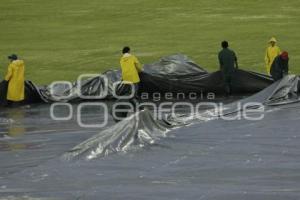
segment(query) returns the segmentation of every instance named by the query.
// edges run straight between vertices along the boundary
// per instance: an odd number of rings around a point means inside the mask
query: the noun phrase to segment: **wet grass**
[[[0,9],[0,77],[4,75],[7,65],[6,55],[13,53],[19,54],[26,62],[27,69],[26,74],[27,78],[39,84],[47,84],[54,80],[75,80],[80,73],[99,73],[111,68],[118,68],[119,64],[120,49],[125,45],[130,45],[143,63],[149,63],[163,56],[180,52],[188,55],[198,63],[211,71],[218,69],[217,56],[220,41],[226,39],[230,41],[232,47],[237,53],[239,57],[240,67],[249,70],[264,72],[264,53],[267,40],[273,35],[277,37],[281,48],[289,51],[291,59],[290,64],[292,73],[300,73],[300,50],[299,46],[300,36],[300,0],[259,0],[247,1],[225,0],[198,1],[194,0],[185,1],[181,0],[166,1],[156,0],[107,0],[91,0],[87,1],[75,0],[53,0],[49,1],[31,0],[1,0]]]

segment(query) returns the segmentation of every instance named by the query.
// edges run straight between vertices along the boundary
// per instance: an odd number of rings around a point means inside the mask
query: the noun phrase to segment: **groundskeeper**
[[[238,64],[236,55],[234,51],[228,48],[229,46],[228,42],[226,41],[224,41],[221,43],[222,49],[219,53],[218,56],[220,67],[220,69],[222,73],[225,89],[226,94],[229,95],[231,94],[232,90],[232,79],[234,75],[236,69],[238,69]]]
[[[275,58],[271,66],[271,75],[275,82],[276,81],[282,79],[284,76],[288,74],[289,68],[289,64],[288,66],[289,59],[288,52],[284,51],[282,53]]]
[[[122,51],[123,54],[120,60],[121,69],[122,75],[122,83],[118,85],[117,91],[115,91],[118,96],[127,96],[126,99],[119,98],[113,106],[110,111],[114,120],[117,122],[123,120],[131,114],[139,110],[138,104],[139,104],[137,95],[139,87],[140,79],[139,74],[142,70],[142,66],[138,60],[134,55],[130,54],[130,47],[125,46]],[[129,103],[129,105],[123,103]]]
[[[24,61],[19,59],[18,59],[17,55],[13,54],[11,56],[7,56],[10,61],[5,79],[8,82],[7,99],[9,102],[18,103],[23,101],[24,99],[25,88],[24,87],[24,76],[25,68]]]
[[[270,72],[271,66],[275,58],[279,55],[280,55],[281,51],[279,47],[275,44],[277,44],[277,41],[275,37],[272,37],[269,41],[269,45],[271,46],[267,47],[265,57],[266,71],[269,76],[270,74]]]
[[[130,54],[130,47],[124,47],[122,51],[123,55],[120,60],[121,69],[122,73],[122,80],[125,85],[128,84],[133,84],[133,86],[135,90],[135,97],[138,91],[138,86],[140,81],[139,72],[143,71],[142,70],[142,67],[140,63],[136,57],[134,55]]]

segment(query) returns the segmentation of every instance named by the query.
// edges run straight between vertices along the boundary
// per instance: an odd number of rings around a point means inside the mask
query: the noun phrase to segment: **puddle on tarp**
[[[1,157],[0,168],[0,176],[18,172],[27,168],[28,167],[36,166],[45,161],[59,156],[65,151],[84,140],[101,131],[101,129],[89,129],[80,127],[77,122],[76,115],[67,121],[56,121],[51,118],[50,113],[50,105],[37,105],[25,106],[17,108],[2,109],[0,113],[0,153]],[[89,118],[93,121],[97,121],[103,119],[103,113],[95,111],[88,114]],[[109,117],[108,126],[115,123]],[[78,105],[72,105],[75,111]],[[63,110],[60,110],[60,114],[67,112]],[[83,116],[85,117],[86,112]]]

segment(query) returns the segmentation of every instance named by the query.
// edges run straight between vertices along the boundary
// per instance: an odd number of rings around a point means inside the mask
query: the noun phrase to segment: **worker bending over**
[[[275,58],[271,66],[271,75],[275,82],[276,81],[282,79],[284,76],[288,74],[289,68],[289,64],[288,66],[289,59],[288,52],[284,51],[282,53]]]
[[[25,70],[24,61],[19,59],[18,59],[17,55],[13,54],[14,55],[8,56],[9,61],[10,59],[10,64],[9,64],[7,73],[4,80],[8,81],[7,99],[9,103],[19,103],[23,101],[25,96],[24,75]]]
[[[122,73],[122,80],[125,85],[133,84],[134,92],[134,97],[136,97],[138,91],[140,79],[139,74],[142,70],[142,67],[140,63],[136,57],[134,55],[130,54],[130,48],[128,47],[124,47],[122,51],[123,55],[120,60],[121,69]]]

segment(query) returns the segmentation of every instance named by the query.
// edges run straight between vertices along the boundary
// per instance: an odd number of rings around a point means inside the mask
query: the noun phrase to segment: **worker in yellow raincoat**
[[[140,63],[136,57],[130,53],[130,47],[124,47],[122,51],[123,54],[120,60],[121,71],[122,75],[122,83],[118,85],[115,92],[118,96],[116,97],[118,98],[117,103],[112,107],[115,108],[111,110],[112,118],[117,122],[122,120],[127,117],[130,113],[132,114],[142,108],[139,107],[138,96],[137,97],[139,86],[140,80],[139,73],[143,71],[142,67]],[[124,99],[127,104],[124,106]],[[131,106],[128,106],[128,102]]]
[[[268,75],[270,75],[270,72],[271,66],[275,58],[279,55],[280,55],[281,51],[279,47],[276,45],[277,41],[275,37],[272,37],[269,41],[270,46],[268,48],[267,46],[265,57],[266,70]]]
[[[133,84],[134,89],[135,91],[135,95],[137,94],[138,90],[138,86],[140,81],[139,72],[141,72],[143,70],[141,65],[137,58],[134,55],[130,54],[130,48],[128,47],[124,47],[122,51],[123,55],[120,60],[121,69],[122,73],[122,80],[126,86],[126,84]]]
[[[4,80],[8,81],[7,100],[12,102],[16,102],[17,103],[23,101],[24,99],[25,88],[24,83],[25,80],[24,75],[25,70],[24,61],[18,59],[17,55],[13,54],[14,55],[8,56],[9,61],[10,59],[10,64],[9,64],[7,73]]]

